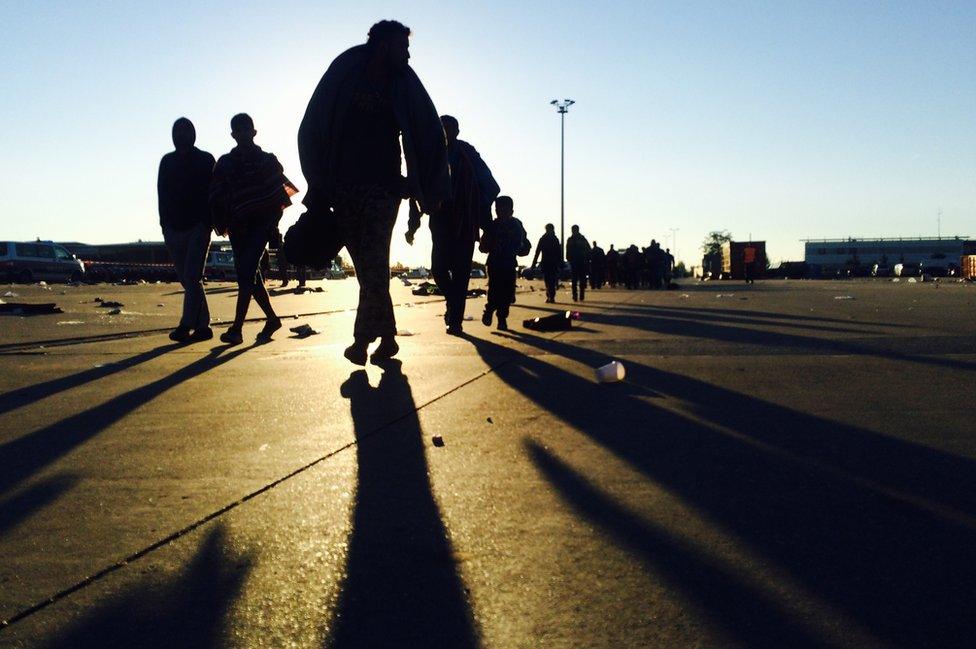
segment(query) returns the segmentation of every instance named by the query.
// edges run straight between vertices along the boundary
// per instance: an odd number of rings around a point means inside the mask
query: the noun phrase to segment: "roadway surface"
[[[176,285],[11,287],[8,301],[56,301],[66,313],[30,317],[0,316],[0,621],[0,647],[398,647],[973,646],[976,642],[976,413],[976,285],[839,282],[704,283],[665,292],[596,291],[580,306],[561,296],[556,308],[579,308],[584,316],[570,332],[537,334],[522,330],[521,320],[550,312],[536,282],[524,282],[506,335],[484,328],[478,320],[484,299],[469,301],[468,338],[443,334],[443,302],[393,282],[401,349],[398,362],[358,369],[340,356],[351,335],[357,285],[348,281],[310,283],[324,292],[276,295],[274,305],[290,318],[271,344],[253,346],[260,322],[246,325],[244,346],[170,344],[163,331],[173,324],[181,296]],[[234,295],[231,285],[209,285],[214,319],[230,318]],[[625,383],[596,384],[592,369],[613,359],[626,365]],[[300,340],[286,329],[305,322],[322,333]],[[96,296],[125,304],[114,317],[93,301]]]

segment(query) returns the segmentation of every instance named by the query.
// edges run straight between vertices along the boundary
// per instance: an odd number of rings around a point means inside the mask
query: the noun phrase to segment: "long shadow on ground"
[[[489,341],[472,340],[476,348],[507,384],[635,467],[649,479],[703,513],[724,534],[736,538],[761,559],[787,575],[809,593],[890,644],[898,646],[971,646],[976,637],[976,617],[971,615],[972,585],[976,578],[976,463],[923,446],[840,424],[627,360],[629,384],[602,386],[546,362],[543,358],[521,354]],[[728,609],[714,606],[708,588],[727,589],[726,583],[710,584],[684,569],[670,572],[682,589],[712,616],[709,621],[736,633],[736,627],[724,619]],[[546,338],[520,335],[520,341],[593,367],[610,360],[605,356]],[[743,641],[755,645],[780,636],[783,628],[780,617],[764,625],[760,616]],[[690,409],[687,416],[654,403],[665,397]],[[663,564],[672,558],[649,554],[647,560]],[[816,620],[829,627],[835,620]]]
[[[9,391],[0,395],[0,414],[35,403],[40,400],[123,371],[152,360],[183,346],[177,343],[163,345],[122,360],[86,370],[70,375]]]
[[[218,527],[205,538],[192,561],[178,574],[160,583],[150,581],[111,597],[83,619],[46,644],[49,649],[98,649],[130,647],[144,649],[165,649],[177,647],[189,649],[208,649],[223,645],[227,613],[238,596],[252,563],[251,558],[228,555],[223,528]]]
[[[226,347],[216,347],[207,355],[162,378],[119,395],[106,402],[0,445],[0,496],[15,489],[23,482],[55,461],[94,437],[116,422],[175,386],[226,363],[250,348],[243,348],[225,353]],[[25,492],[0,503],[0,520],[9,528],[66,489],[68,483],[60,482],[38,490]],[[30,497],[30,493],[35,493],[35,500]]]
[[[378,387],[370,387],[366,371],[355,371],[342,386],[342,393],[349,401],[357,437],[357,489],[345,579],[328,644],[333,647],[476,647],[480,638],[469,606],[467,594],[456,568],[453,553],[429,480],[422,431],[409,383],[398,360],[386,364]],[[409,412],[381,434],[374,434],[391,412]]]
[[[703,320],[700,316],[692,319],[680,312],[654,308],[645,310],[641,313],[599,313],[588,311],[584,316],[584,322],[600,325],[616,325],[659,334],[714,340],[733,344],[757,346],[796,353],[859,355],[938,366],[956,370],[976,371],[976,363],[904,351],[916,347],[917,338],[906,336],[880,336],[868,339],[848,340],[831,337],[815,337],[751,328],[741,321],[718,315]],[[954,351],[976,353],[976,340],[948,337]],[[562,309],[523,305],[522,308],[550,313],[562,313]],[[926,338],[927,344],[939,344],[945,337],[935,336]],[[777,323],[758,323],[775,327]]]

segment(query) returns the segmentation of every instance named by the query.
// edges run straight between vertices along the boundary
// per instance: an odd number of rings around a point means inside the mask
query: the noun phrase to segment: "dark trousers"
[[[390,244],[400,202],[399,196],[379,187],[357,187],[340,191],[335,208],[335,216],[340,234],[353,263],[360,288],[354,331],[355,338],[371,341],[378,337],[390,337],[396,334],[396,325],[390,290]]]
[[[499,318],[505,319],[509,316],[510,305],[515,301],[516,265],[514,259],[494,260],[489,256],[487,266],[489,279],[486,310],[495,312]]]
[[[571,264],[572,274],[571,273],[572,295],[574,300],[579,299],[585,299],[585,295],[587,280],[586,264]]]
[[[555,265],[551,266],[547,266],[543,265],[542,269],[546,290],[546,295],[547,299],[554,300],[555,298],[558,282],[559,267]]]
[[[448,326],[460,326],[463,320],[471,271],[474,245],[469,236],[460,236],[454,232],[452,227],[445,227],[435,221],[436,216],[431,219],[432,250],[431,273],[435,282],[445,297],[447,314],[446,318]]]

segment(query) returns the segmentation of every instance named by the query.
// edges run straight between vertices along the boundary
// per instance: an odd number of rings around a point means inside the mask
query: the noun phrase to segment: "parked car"
[[[236,272],[234,261],[233,252],[229,250],[210,250],[207,259],[205,269],[205,274],[208,279],[234,281],[236,280]]]
[[[527,267],[523,269],[520,274],[522,278],[530,280],[539,279],[543,279],[543,274],[541,265],[537,265],[533,267]],[[568,262],[564,262],[559,272],[559,280],[564,281],[570,280],[572,276],[571,271],[571,267]]]
[[[0,273],[6,280],[27,283],[38,281],[82,281],[85,276],[85,268],[82,262],[63,247],[51,241],[38,241],[32,242],[0,242]]]
[[[479,268],[474,268],[471,270],[470,279],[482,279],[486,278],[486,274],[484,270]]]
[[[428,279],[430,276],[429,270],[424,267],[416,267],[418,268],[413,268],[402,274],[401,277],[408,279]]]

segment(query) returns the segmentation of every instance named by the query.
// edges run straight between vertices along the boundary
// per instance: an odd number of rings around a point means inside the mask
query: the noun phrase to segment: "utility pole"
[[[941,239],[941,227],[942,209],[940,205],[938,209],[937,222],[937,228],[938,238]]]
[[[676,257],[677,253],[676,238],[676,232],[679,231],[679,228],[669,228],[671,235],[671,245],[674,249],[674,256]]]
[[[561,171],[560,175],[561,181],[561,202],[560,225],[560,241],[563,258],[565,258],[565,116],[569,108],[575,101],[568,99],[560,100],[553,100],[549,103],[556,107],[557,111],[560,115],[561,123]]]

